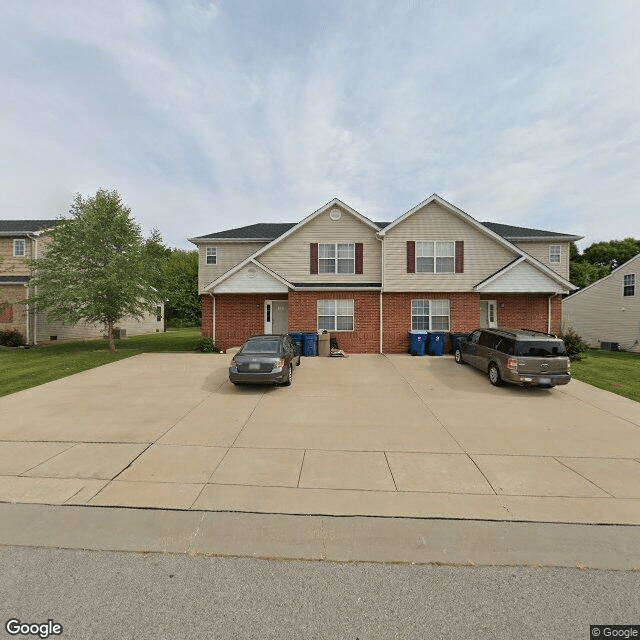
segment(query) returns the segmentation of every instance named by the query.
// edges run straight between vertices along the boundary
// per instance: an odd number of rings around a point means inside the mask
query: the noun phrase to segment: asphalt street
[[[4,628],[8,619],[40,624],[50,619],[63,626],[62,639],[130,639],[253,638],[263,640],[274,638],[340,639],[501,638],[589,638],[589,624],[640,624],[640,572],[519,567],[461,567],[422,565],[268,560],[169,554],[90,551],[1,546],[0,550],[2,637],[11,637]]]

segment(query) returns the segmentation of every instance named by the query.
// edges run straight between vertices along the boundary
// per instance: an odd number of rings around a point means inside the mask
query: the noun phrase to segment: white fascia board
[[[262,247],[214,281],[203,290],[207,291],[228,278],[245,266],[251,261],[258,257],[287,238],[315,218],[325,212],[333,206],[338,205],[342,207],[350,213],[377,232],[380,229],[373,222],[344,203],[337,198],[335,198],[305,218],[290,229],[266,245]]]
[[[269,276],[276,280],[289,289],[295,289],[294,285],[286,280],[258,261],[250,257],[245,261],[238,265],[238,269],[233,268],[234,273],[238,271],[249,264],[253,264]],[[229,270],[222,276],[205,286],[203,290],[205,292],[215,292],[215,289],[224,281],[232,275],[231,270]]]

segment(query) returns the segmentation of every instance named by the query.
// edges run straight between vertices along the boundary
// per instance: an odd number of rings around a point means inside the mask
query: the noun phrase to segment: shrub
[[[7,330],[0,330],[0,345],[11,347],[17,347],[25,345],[25,341],[23,336],[19,330],[15,329],[11,329]]]
[[[209,337],[200,337],[196,346],[196,350],[205,353],[218,353],[220,352],[219,348],[215,345],[214,341]]]
[[[573,361],[580,361],[582,358],[582,353],[588,351],[589,347],[580,336],[576,333],[574,329],[570,328],[559,336],[564,342],[568,357]]]

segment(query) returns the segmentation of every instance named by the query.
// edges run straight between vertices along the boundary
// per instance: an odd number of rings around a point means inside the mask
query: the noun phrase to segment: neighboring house
[[[564,328],[572,328],[592,347],[600,347],[601,342],[616,342],[623,350],[640,352],[640,293],[638,289],[640,282],[640,253],[603,278],[568,297],[564,302],[562,320]]]
[[[298,223],[261,223],[188,239],[199,247],[199,291],[202,301],[202,334],[213,338],[223,350],[240,344],[251,334],[327,330],[336,338],[340,348],[353,353],[406,352],[411,328],[448,332],[469,331],[479,326],[513,326],[553,332],[560,328],[562,296],[576,289],[569,281],[569,244],[580,236],[479,222],[435,194],[392,222],[373,222],[336,198]]]
[[[0,330],[17,329],[22,333],[28,344],[37,344],[41,342],[53,340],[93,338],[105,335],[106,329],[102,324],[91,324],[82,322],[72,325],[59,321],[47,322],[43,314],[35,312],[33,305],[25,304],[30,294],[28,283],[32,275],[32,271],[28,261],[42,256],[50,239],[46,232],[58,223],[58,220],[0,220],[0,303]],[[147,314],[140,320],[131,317],[123,319],[117,326],[126,330],[127,335],[145,334],[164,330],[164,306],[159,304],[155,314]]]

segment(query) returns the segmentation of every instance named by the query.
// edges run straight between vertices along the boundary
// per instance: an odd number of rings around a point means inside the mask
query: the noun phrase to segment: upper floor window
[[[444,242],[422,241],[416,241],[416,272],[421,273],[455,273],[455,242],[446,241]]]
[[[623,280],[623,296],[635,296],[635,274],[627,274],[629,275],[624,275]]]
[[[351,274],[355,273],[355,244],[351,243],[339,244],[326,244],[318,243],[318,273],[328,273]]]
[[[551,245],[549,248],[549,263],[561,263],[561,245]]]
[[[13,257],[24,257],[26,254],[26,241],[23,239],[14,239],[13,244]]]
[[[206,252],[206,265],[217,265],[217,247],[207,247]]]

